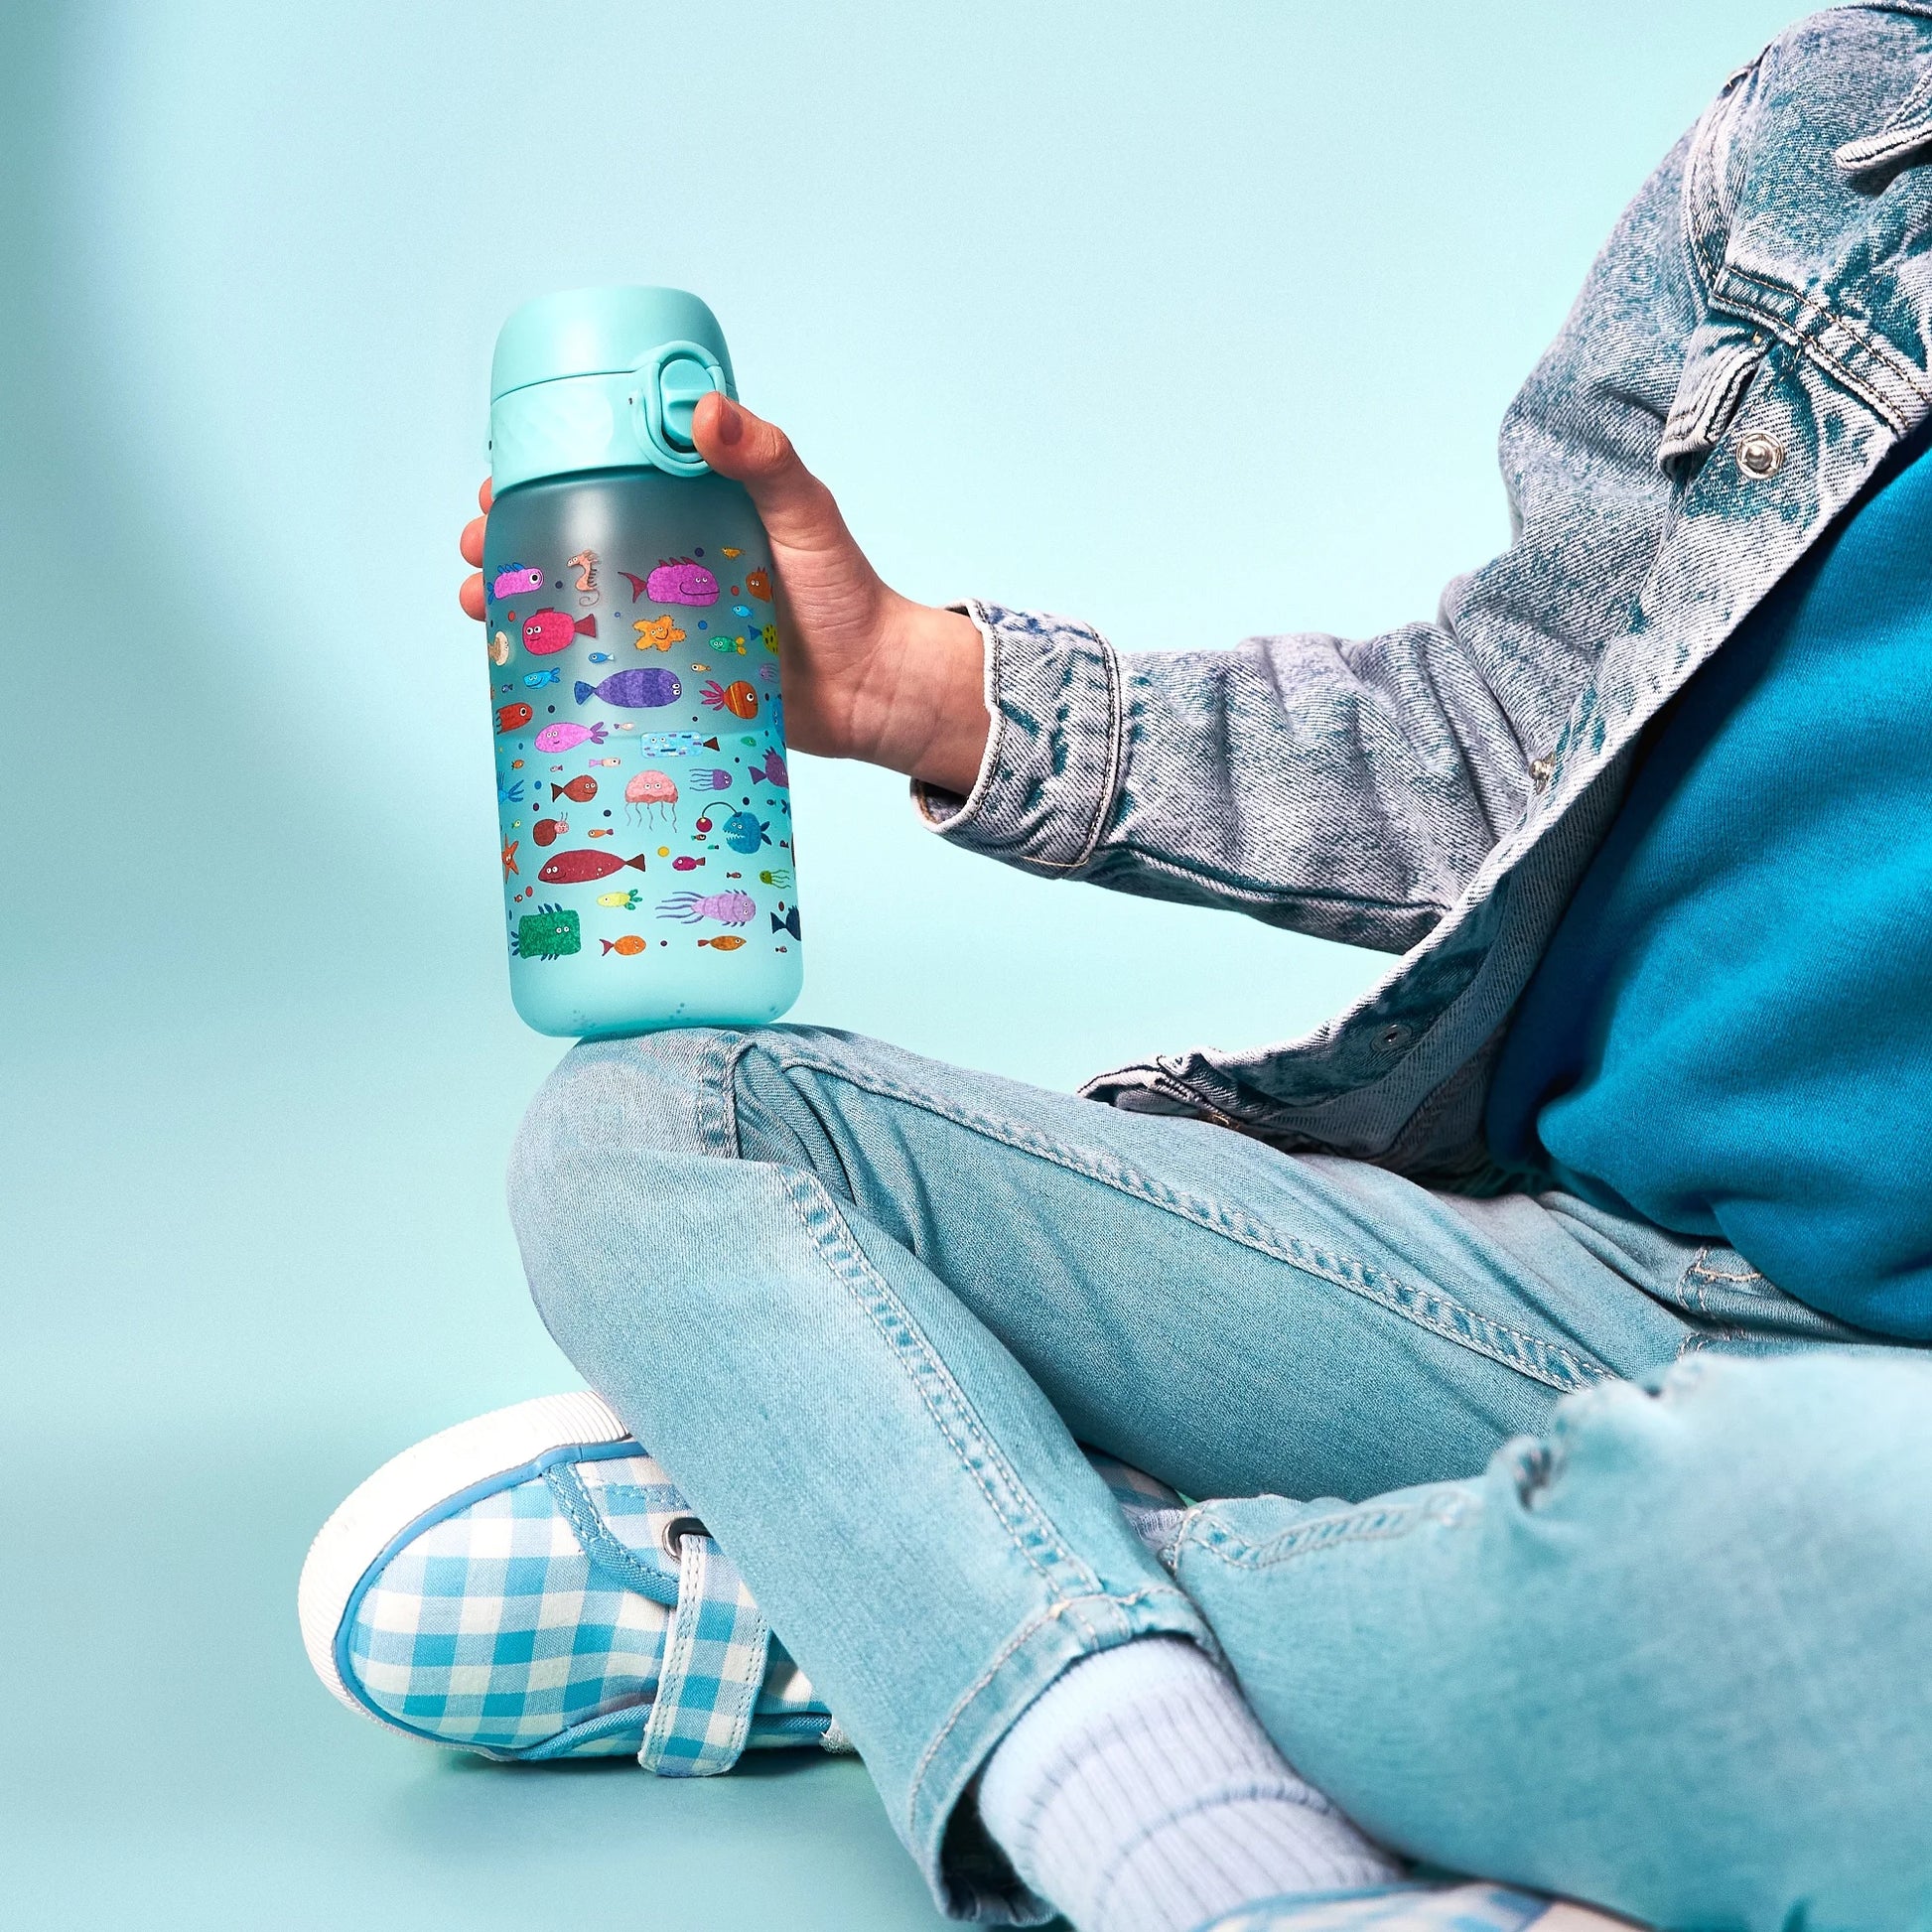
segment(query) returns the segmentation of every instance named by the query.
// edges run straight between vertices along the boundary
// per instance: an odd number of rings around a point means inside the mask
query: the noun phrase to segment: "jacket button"
[[[1555,765],[1553,759],[1546,757],[1539,757],[1532,759],[1528,768],[1534,789],[1539,792],[1545,789],[1554,773]]]
[[[1783,466],[1786,454],[1783,446],[1767,435],[1754,433],[1740,440],[1737,450],[1738,467],[1750,478],[1761,481],[1774,476]]]

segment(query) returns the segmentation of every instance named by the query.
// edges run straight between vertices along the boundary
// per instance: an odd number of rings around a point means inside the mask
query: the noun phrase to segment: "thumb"
[[[820,552],[854,545],[831,491],[805,468],[783,431],[715,390],[700,399],[693,417],[693,440],[700,455],[713,470],[744,484],[774,545]]]

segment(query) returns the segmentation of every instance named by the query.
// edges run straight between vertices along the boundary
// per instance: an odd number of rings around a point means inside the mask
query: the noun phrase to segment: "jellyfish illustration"
[[[648,769],[637,772],[625,785],[626,816],[633,823],[650,824],[658,811],[663,810],[674,830],[676,821],[675,809],[679,795],[677,784],[663,770]]]

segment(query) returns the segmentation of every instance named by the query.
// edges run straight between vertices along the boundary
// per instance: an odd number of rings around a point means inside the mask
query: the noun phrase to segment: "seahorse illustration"
[[[596,605],[601,599],[597,554],[587,549],[571,557],[568,561],[571,566],[581,567],[582,572],[576,583],[579,605],[586,608]]]

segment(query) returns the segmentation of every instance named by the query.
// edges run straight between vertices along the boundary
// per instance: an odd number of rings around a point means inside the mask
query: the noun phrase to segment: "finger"
[[[478,571],[466,578],[461,587],[459,595],[460,603],[467,616],[479,621],[483,620],[485,613],[483,575]]]
[[[712,469],[745,484],[773,543],[797,548],[823,550],[853,542],[830,491],[803,466],[785,433],[715,390],[701,398],[693,417],[693,441]]]
[[[460,551],[464,561],[474,566],[481,566],[483,556],[485,518],[480,516],[471,520],[464,528],[460,541]]]
[[[480,486],[479,493],[480,506],[486,515],[493,504],[493,480],[486,477]]]

